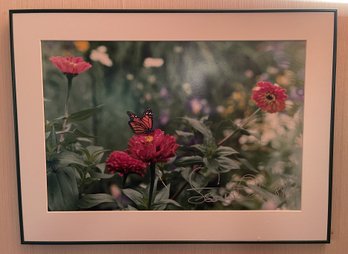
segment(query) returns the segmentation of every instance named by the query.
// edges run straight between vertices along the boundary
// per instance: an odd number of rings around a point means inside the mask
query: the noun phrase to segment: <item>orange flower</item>
[[[81,53],[85,53],[90,47],[90,43],[87,41],[74,41],[74,45],[78,51],[83,52]]]

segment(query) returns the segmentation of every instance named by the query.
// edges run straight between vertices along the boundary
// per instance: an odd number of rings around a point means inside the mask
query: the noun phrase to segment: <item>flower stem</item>
[[[125,188],[126,181],[128,176],[128,174],[124,174],[123,176],[122,187]]]
[[[68,81],[68,84],[66,97],[64,107],[64,118],[62,126],[62,132],[60,135],[59,142],[62,143],[64,140],[64,132],[66,128],[69,114],[68,105],[68,103],[70,95],[72,85],[72,81],[74,76],[72,75],[67,74],[66,76]],[[57,152],[59,153],[61,149],[61,145],[60,143],[57,148]]]
[[[72,86],[72,82],[73,76],[69,75],[67,75],[68,85],[67,91],[66,98],[64,106],[64,112],[65,120],[68,116],[68,103],[70,95],[71,88]]]
[[[260,110],[260,108],[259,108],[253,112],[250,116],[244,119],[240,125],[239,127],[238,125],[238,129],[234,130],[231,134],[228,135],[220,141],[218,142],[218,146],[222,145],[225,142],[233,136],[241,129],[247,124],[249,123],[249,122],[255,114],[257,114]]]
[[[154,189],[155,175],[155,165],[156,165],[155,163],[151,163],[150,166],[150,187],[149,192],[148,207],[149,211],[151,209],[153,194]]]
[[[95,109],[96,108],[98,104],[97,99],[97,79],[93,72],[89,72],[91,73],[92,81],[91,85],[92,91],[92,96],[91,94],[92,100],[92,105]],[[96,145],[98,142],[97,138],[98,136],[98,116],[97,114],[93,114],[92,117],[92,131],[94,138],[95,136],[94,141]]]

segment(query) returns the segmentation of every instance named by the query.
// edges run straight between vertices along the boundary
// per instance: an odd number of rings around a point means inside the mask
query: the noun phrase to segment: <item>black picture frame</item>
[[[333,149],[334,151],[334,121],[335,103],[336,63],[337,41],[337,9],[271,9],[235,10],[152,10],[148,9],[144,10],[97,9],[23,9],[19,10],[9,10],[10,23],[11,57],[12,76],[13,98],[13,108],[15,132],[16,154],[18,197],[20,232],[21,244],[49,245],[60,245],[83,244],[190,244],[194,243],[199,244],[282,244],[325,244],[330,243],[331,227],[332,193]],[[17,93],[15,60],[14,33],[14,16],[26,14],[41,14],[43,13],[47,14],[78,13],[143,13],[152,14],[161,13],[165,14],[178,13],[216,13],[220,14],[227,13],[243,13],[247,14],[254,13],[332,13],[334,17],[333,38],[333,52],[331,100],[330,133],[329,161],[328,190],[328,203],[327,234],[326,239],[320,240],[297,240],[265,241],[218,241],[214,240],[194,241],[191,240],[185,241],[180,240],[160,241],[153,240],[149,241],[63,241],[38,241],[26,240],[24,232],[24,227],[22,201],[20,156],[20,138],[17,108]]]

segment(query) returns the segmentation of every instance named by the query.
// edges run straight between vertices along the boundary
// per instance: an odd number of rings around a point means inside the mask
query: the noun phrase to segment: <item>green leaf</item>
[[[164,200],[169,198],[170,190],[170,184],[166,187],[162,188],[162,190],[158,192],[154,200],[155,205],[157,203],[161,203],[161,200]]]
[[[239,169],[240,167],[240,165],[238,161],[222,156],[216,159],[219,165],[219,170],[221,173],[228,172],[234,169]]]
[[[46,133],[47,138],[46,139],[46,147],[47,147],[49,151],[51,151],[55,148],[57,147],[57,143],[58,143],[56,134],[54,124],[52,124],[51,127],[50,131]]]
[[[85,149],[89,152],[86,153],[90,156],[87,156],[87,160],[88,160],[90,164],[96,164],[100,162],[105,152],[108,151],[101,146],[89,146]]]
[[[209,144],[214,143],[215,141],[211,132],[209,128],[202,122],[192,118],[186,117],[183,118],[183,119],[188,122],[189,125],[197,131],[201,133],[204,137],[205,142]]]
[[[207,149],[206,145],[200,144],[197,144],[189,146],[199,151],[203,154],[205,154],[207,150]]]
[[[100,170],[99,168],[95,166],[92,166],[87,168],[88,174],[92,177],[90,178],[99,179],[112,179],[114,183],[121,186],[123,178],[118,174],[113,174],[103,173],[98,170]]]
[[[259,170],[252,165],[249,161],[243,158],[241,158],[239,159],[243,166],[249,170],[255,172],[255,173],[259,173],[261,171]]]
[[[87,194],[82,197],[78,202],[78,204],[79,208],[84,209],[86,209],[91,208],[103,203],[116,203],[115,199],[111,195],[104,193],[99,193],[95,194]]]
[[[101,146],[89,146],[85,148],[88,150],[89,154],[93,155],[94,154],[101,153],[99,152],[103,152],[106,150]]]
[[[218,168],[219,170],[219,164],[217,160],[215,159],[210,159],[204,158],[203,160],[208,172],[207,171],[208,175],[210,173],[217,173],[219,172]]]
[[[131,188],[127,189],[123,189],[122,191],[124,195],[125,195],[131,200],[138,206],[139,206],[143,207],[145,203],[143,194],[133,189],[129,189]]]
[[[74,169],[70,167],[60,168],[54,171],[50,169],[47,174],[48,205],[50,211],[55,211],[76,210],[77,208],[78,197],[79,193]]]
[[[164,187],[161,191],[160,190],[157,194],[154,200],[154,203],[152,207],[155,210],[165,210],[168,204],[171,204],[178,207],[181,207],[181,205],[175,201],[171,199],[169,199],[170,191],[170,184],[166,187],[168,188]]]
[[[63,122],[61,121],[65,119],[65,116],[60,116],[56,118],[52,120],[51,119],[51,124],[56,123],[58,123]]]
[[[234,154],[238,154],[238,151],[237,151],[231,147],[225,146],[219,146],[216,151],[219,156],[229,156]]]
[[[73,132],[74,132],[75,135],[79,137],[90,138],[95,138],[95,136],[93,136],[82,131],[76,128]]]
[[[100,163],[95,165],[101,172],[105,172],[106,164],[107,163]]]
[[[191,185],[195,188],[199,188],[204,187],[208,184],[210,179],[207,177],[205,177],[198,172],[193,172],[192,169],[188,168],[182,168],[181,172],[181,176]]]
[[[78,137],[77,140],[79,142],[83,143],[83,142],[91,144],[92,142],[93,144],[93,140],[89,138],[82,137]]]
[[[176,130],[176,134],[179,136],[186,137],[192,137],[194,134],[191,132],[183,132],[185,131]]]
[[[57,159],[59,160],[60,165],[65,166],[72,164],[75,164],[85,167],[88,165],[83,161],[82,157],[78,154],[74,153],[75,152],[64,151],[57,155]]]
[[[156,204],[152,204],[151,206],[152,210],[165,210],[165,209],[167,206],[167,204],[162,203],[158,203]]]
[[[172,199],[163,199],[162,198],[161,203],[169,205],[167,204],[171,204],[178,207],[182,207],[181,206],[179,203]]]
[[[99,106],[92,108],[87,109],[77,112],[70,114],[67,119],[70,122],[75,122],[82,121],[89,118],[90,117],[100,110],[102,107],[102,105],[99,105]]]
[[[129,204],[125,210],[136,211],[138,210],[134,207],[130,205]]]
[[[104,179],[108,179],[113,177],[115,175],[111,174],[108,174],[100,173],[93,171],[89,171],[89,175],[90,174],[92,178]]]
[[[87,161],[91,160],[91,155],[87,148],[86,148],[83,146],[79,147],[78,146],[78,150],[82,152],[83,153],[82,156],[85,161]]]
[[[62,143],[63,146],[67,146],[68,145],[76,142],[78,137],[74,132],[65,132],[64,135],[64,141]]]
[[[203,158],[200,156],[188,156],[186,157],[182,157],[176,160],[175,163],[176,165],[183,166],[198,164],[202,164],[203,162]]]

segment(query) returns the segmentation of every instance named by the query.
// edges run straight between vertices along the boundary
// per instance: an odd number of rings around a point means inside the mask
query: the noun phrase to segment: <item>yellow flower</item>
[[[281,84],[283,86],[289,86],[294,84],[295,82],[295,73],[289,70],[285,70],[283,74],[277,76],[276,78],[276,82],[277,84]]]

